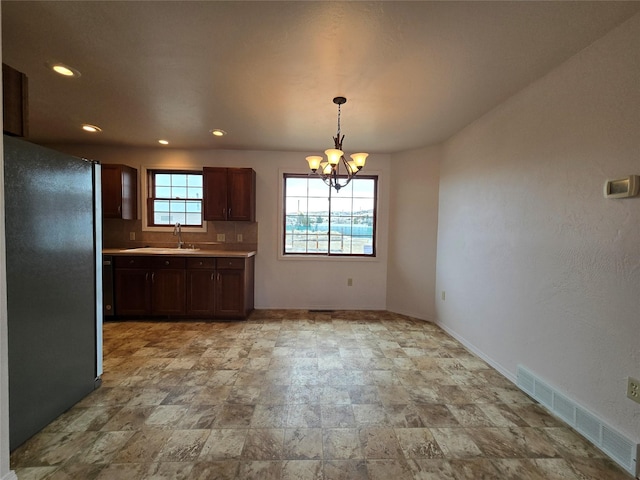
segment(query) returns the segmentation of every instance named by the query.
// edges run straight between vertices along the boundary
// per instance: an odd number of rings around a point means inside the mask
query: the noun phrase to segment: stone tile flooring
[[[386,312],[346,312],[255,311],[248,321],[231,323],[187,322],[115,322],[104,324],[104,384],[14,452],[10,460],[20,480],[249,479],[309,480],[497,479],[628,480],[632,478],[581,437],[547,414],[503,377],[434,325]]]

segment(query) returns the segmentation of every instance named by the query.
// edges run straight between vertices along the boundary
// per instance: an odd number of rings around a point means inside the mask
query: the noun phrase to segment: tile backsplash
[[[207,232],[182,232],[182,238],[186,246],[194,245],[196,248],[222,250],[257,250],[258,236],[258,224],[254,222],[237,222],[227,221],[213,222],[209,221],[207,225]],[[177,247],[177,238],[170,232],[160,232],[142,231],[142,220],[103,219],[103,248],[136,248],[148,246],[159,247]],[[225,242],[218,242],[218,234],[224,234]],[[135,240],[130,240],[131,232],[135,236]],[[241,235],[242,241],[237,241]]]

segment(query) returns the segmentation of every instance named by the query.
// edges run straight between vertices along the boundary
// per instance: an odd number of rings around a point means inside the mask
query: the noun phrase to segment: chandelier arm
[[[337,192],[345,186],[349,184],[352,179],[361,169],[368,154],[364,153],[355,154],[351,156],[354,160],[350,162],[346,160],[342,147],[343,141],[345,136],[341,134],[341,106],[348,100],[344,97],[335,97],[332,102],[338,106],[337,127],[337,134],[333,137],[335,149],[342,152],[338,160],[335,157],[335,152],[331,152],[331,159],[329,154],[330,150],[326,150],[325,153],[329,159],[328,163],[321,164],[318,160],[319,157],[306,157],[308,161],[313,173],[321,177],[324,183],[330,187],[334,187]],[[342,163],[346,173],[343,175],[345,182],[340,184],[340,164]],[[322,168],[312,168],[318,164]]]

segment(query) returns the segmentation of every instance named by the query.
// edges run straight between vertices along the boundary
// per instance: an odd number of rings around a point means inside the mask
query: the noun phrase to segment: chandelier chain
[[[322,157],[315,155],[305,157],[313,174],[319,175],[326,184],[338,191],[349,183],[352,179],[362,168],[365,164],[367,153],[356,153],[351,155],[352,161],[346,161],[342,146],[344,135],[341,135],[341,106],[348,100],[344,97],[335,97],[332,102],[338,106],[337,125],[337,134],[334,138],[335,149],[328,149],[324,151],[327,156],[327,161],[322,163]],[[341,165],[345,170],[345,174],[341,174]],[[340,179],[344,179],[344,183],[341,183]]]

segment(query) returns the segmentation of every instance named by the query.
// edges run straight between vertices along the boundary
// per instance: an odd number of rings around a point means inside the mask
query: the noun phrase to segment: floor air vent
[[[517,386],[540,403],[558,417],[563,420],[608,455],[628,472],[635,476],[640,474],[637,464],[638,456],[638,445],[604,423],[597,417],[538,378],[522,366],[518,366],[517,373]]]

